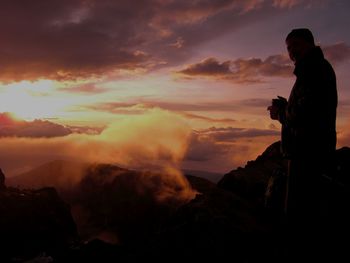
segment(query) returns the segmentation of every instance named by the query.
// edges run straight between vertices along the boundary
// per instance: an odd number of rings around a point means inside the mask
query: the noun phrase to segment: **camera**
[[[286,108],[284,107],[287,105],[287,101],[284,97],[278,96],[276,97],[278,98],[272,99],[272,105],[280,109]]]

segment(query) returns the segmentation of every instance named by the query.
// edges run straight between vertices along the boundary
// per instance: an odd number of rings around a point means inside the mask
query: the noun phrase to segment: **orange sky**
[[[159,163],[193,169],[225,173],[254,158],[270,144],[279,138],[279,123],[270,120],[266,110],[272,98],[278,95],[287,97],[294,82],[293,67],[287,56],[284,43],[285,36],[294,27],[309,27],[314,33],[316,40],[335,69],[338,80],[339,105],[338,110],[338,147],[350,145],[349,122],[350,98],[348,69],[350,65],[350,35],[348,31],[350,5],[348,1],[276,0],[269,1],[253,0],[184,1],[155,0],[142,1],[76,0],[25,1],[20,3],[6,0],[1,2],[0,15],[0,141],[1,167],[10,174],[21,172],[41,163],[59,158],[114,162],[133,167],[155,166]],[[90,154],[84,154],[88,149],[92,150]]]

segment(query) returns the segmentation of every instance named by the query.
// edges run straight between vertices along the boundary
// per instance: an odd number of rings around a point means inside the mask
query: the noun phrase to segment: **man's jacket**
[[[316,47],[306,54],[304,58],[296,63],[294,73],[296,76],[296,81],[293,87],[285,110],[280,117],[282,125],[282,149],[284,154],[289,158],[295,158],[309,156],[323,156],[331,154],[335,151],[336,143],[336,118],[337,98],[336,77],[333,69],[329,62],[325,60],[322,51],[319,47]]]

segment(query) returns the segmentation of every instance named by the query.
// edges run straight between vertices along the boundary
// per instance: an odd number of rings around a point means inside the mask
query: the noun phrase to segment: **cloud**
[[[232,74],[232,73],[230,69],[230,61],[226,61],[222,63],[220,63],[214,58],[208,58],[198,63],[190,65],[186,68],[178,72],[187,75],[194,76],[198,75],[213,76],[223,76]]]
[[[208,58],[198,63],[187,66],[186,68],[177,72],[180,75],[192,77],[203,77],[233,81],[237,83],[251,83],[263,81],[262,77],[288,77],[292,76],[293,68],[291,63],[286,55],[272,55],[263,60],[259,58],[243,59],[239,59],[232,61],[227,61],[220,63],[216,58]]]
[[[164,111],[155,109],[141,116],[130,116],[111,125],[104,129],[101,133],[96,135],[78,134],[71,134],[61,137],[54,137],[48,138],[48,136],[38,138],[32,135],[30,138],[0,137],[0,155],[2,156],[0,166],[5,169],[8,173],[13,174],[15,170],[21,171],[47,161],[59,159],[70,160],[77,160],[90,162],[117,163],[128,167],[137,168],[152,167],[156,166],[161,167],[174,167],[182,158],[185,153],[187,145],[187,139],[190,133],[190,129],[178,115]]]
[[[276,55],[272,55],[263,60],[260,58],[250,58],[246,59],[242,58],[234,60],[229,60],[221,62],[214,58],[207,58],[197,63],[189,65],[181,70],[177,71],[178,74],[184,78],[198,78],[203,77],[218,80],[222,80],[231,81],[237,83],[255,83],[264,81],[264,77],[291,77],[294,66],[286,54],[280,54]],[[341,42],[331,45],[325,46],[322,48],[326,58],[330,60],[332,63],[337,64],[349,59],[350,55],[350,48],[345,42]]]
[[[28,121],[18,120],[14,119],[9,113],[0,113],[0,137],[54,137],[65,136],[71,134],[72,132],[70,129],[62,125],[54,123],[49,121],[41,120]]]
[[[128,102],[106,102],[104,103],[100,103],[88,105],[82,105],[81,108],[86,109],[97,111],[107,112],[115,114],[135,115],[144,113],[149,109],[156,108],[152,106],[146,106],[142,103]]]
[[[261,114],[262,112],[266,112],[266,108],[272,101],[268,99],[252,98],[250,99],[213,102],[189,103],[173,102],[154,100],[146,100],[142,99],[128,102],[109,102],[87,105],[81,105],[80,108],[89,110],[107,112],[115,114],[120,114],[133,115],[142,114],[153,109],[159,109],[168,110],[172,112],[175,112],[189,119],[196,119],[214,123],[222,123],[231,124],[237,121],[235,119],[227,118],[215,118],[204,115],[203,113],[199,114],[193,112],[242,112],[256,114]]]
[[[291,8],[295,6],[303,4],[307,7],[316,6],[322,6],[331,1],[327,0],[273,0],[273,6],[277,7],[278,8]]]
[[[224,118],[220,119],[208,117],[200,115],[188,113],[182,113],[181,115],[185,117],[185,118],[194,119],[203,120],[208,122],[217,123],[232,123],[236,122],[236,120],[229,118]]]
[[[86,84],[70,87],[61,88],[59,91],[61,91],[69,93],[79,93],[92,94],[97,94],[106,92],[110,89],[99,87],[95,84],[91,83],[87,83],[89,84]]]
[[[273,0],[273,5],[280,8],[290,8],[304,1],[302,0]]]
[[[97,135],[101,133],[106,127],[102,127],[84,126],[77,126],[67,125],[66,127],[73,133],[80,134]]]
[[[191,135],[190,144],[189,142],[188,150],[183,162],[184,167],[193,169],[225,173],[240,166],[244,166],[247,161],[255,159],[260,154],[273,142],[278,140],[281,132],[274,130],[262,130],[227,127],[220,128],[211,127],[213,128],[195,131]]]
[[[151,172],[144,171],[140,177],[140,184],[135,186],[134,181],[130,177],[130,184],[138,191],[150,191],[159,202],[176,201],[188,201],[194,197],[195,192],[180,172],[179,164],[186,153],[190,129],[179,116],[165,111],[155,110],[141,116],[132,116],[111,125],[97,135],[73,134],[64,137],[44,138],[16,138],[12,137],[0,138],[0,166],[7,177],[22,173],[42,164],[55,160],[71,161],[69,167],[62,167],[63,171],[69,172],[69,176],[63,173],[62,178],[52,178],[62,189],[64,186],[71,187],[80,182],[84,175],[83,171],[84,163],[97,163],[116,164],[123,167],[134,169],[151,170]]]
[[[250,23],[259,18],[268,16],[282,8],[293,6],[286,1],[236,0],[221,0],[217,1],[201,0],[196,1],[140,0],[131,1],[125,0],[116,1],[110,0],[61,0],[17,2],[10,0],[3,0],[0,12],[0,28],[2,35],[0,45],[1,54],[0,67],[0,82],[10,82],[24,80],[51,79],[60,80],[90,78],[112,75],[125,70],[133,71],[140,69],[146,72],[152,68],[181,62],[190,57],[194,49],[205,41],[215,38],[228,31]]]
[[[348,118],[347,117],[345,124],[344,124],[340,127],[337,130],[337,148],[343,147],[345,146],[350,147],[350,119]]]
[[[322,47],[325,57],[331,62],[335,64],[337,64],[347,60],[350,58],[350,46],[345,43],[346,42],[340,42],[335,44]]]
[[[51,122],[52,121],[37,119],[33,121],[26,121],[14,118],[10,113],[0,113],[0,137],[18,137],[37,138],[41,138],[46,137],[46,138],[67,136],[68,135],[74,133],[94,134],[98,134],[104,129],[97,127],[73,126],[66,126]]]
[[[164,168],[172,170],[182,167],[213,171],[227,171],[245,163],[252,158],[277,138],[278,130],[263,130],[228,127],[220,127],[194,131],[185,123],[181,115],[158,109],[152,109],[139,116],[131,115],[107,127],[99,134],[92,135],[82,134],[71,134],[60,137],[19,137],[0,137],[0,144],[0,167],[9,175],[21,173],[43,163],[58,159],[99,163],[113,163],[125,167],[137,169],[159,169]]]
[[[217,142],[232,142],[242,138],[248,138],[264,136],[276,136],[280,135],[280,131],[272,130],[259,129],[247,128],[242,128],[226,127],[222,128],[210,127],[212,128],[201,130],[201,133],[200,131],[201,136],[206,136],[212,138]]]

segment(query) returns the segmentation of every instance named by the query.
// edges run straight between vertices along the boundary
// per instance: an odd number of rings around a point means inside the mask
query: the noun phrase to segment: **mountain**
[[[75,167],[74,163],[56,161],[42,166],[17,178],[12,183],[26,187],[43,186],[47,184],[57,184],[57,192],[63,200],[70,205],[72,215],[78,230],[79,240],[70,248],[60,249],[58,253],[41,244],[41,251],[46,251],[57,262],[78,262],[83,261],[99,262],[110,259],[121,262],[161,259],[184,260],[182,259],[223,261],[228,259],[238,262],[250,262],[265,261],[280,262],[285,260],[285,233],[280,231],[278,223],[264,207],[265,195],[269,180],[276,169],[286,170],[286,163],[279,151],[280,143],[276,142],[271,145],[259,156],[254,160],[247,162],[246,166],[235,169],[223,176],[217,184],[207,179],[192,175],[190,170],[185,177],[177,174],[130,170],[109,164],[95,164],[91,165],[81,164]],[[332,201],[334,217],[337,218],[337,227],[347,231],[349,227],[349,200],[350,148],[344,147],[336,151],[337,169],[332,182]],[[0,229],[14,229],[19,225],[12,222],[21,213],[34,222],[33,232],[40,231],[41,219],[28,216],[32,210],[35,215],[37,208],[17,202],[26,191],[33,191],[31,198],[41,190],[21,190],[11,188],[19,193],[11,204],[11,209],[4,208],[3,213],[7,213],[11,220],[0,221]],[[47,205],[41,205],[43,216],[50,219],[53,214],[60,223],[69,221],[62,219],[60,215],[55,215]],[[53,233],[52,238],[60,240],[60,236],[54,232],[58,229],[66,229],[50,223],[53,229],[47,229],[48,233]],[[6,193],[10,188],[3,186],[0,191]],[[72,180],[70,177],[76,173],[80,175]],[[337,242],[337,238],[332,238],[332,244]],[[337,250],[337,255],[347,255]],[[7,202],[0,202],[0,210],[3,204]],[[30,235],[29,240],[35,236]]]
[[[60,189],[72,188],[80,181],[84,173],[89,166],[89,164],[80,162],[76,162],[63,160],[54,160],[56,161],[49,162],[39,166],[25,173],[20,174],[6,179],[7,185],[15,187],[24,188],[31,188],[35,189],[43,187],[54,187]]]
[[[223,176],[223,174],[219,173],[212,172],[208,172],[199,170],[183,169],[182,172],[186,175],[190,175],[206,179],[214,183],[217,183]]]

